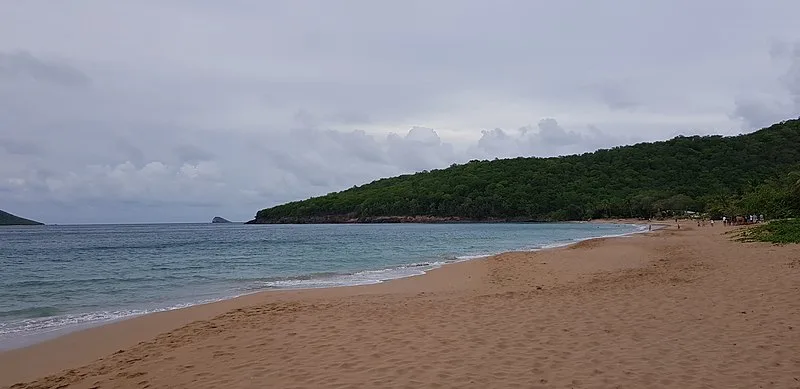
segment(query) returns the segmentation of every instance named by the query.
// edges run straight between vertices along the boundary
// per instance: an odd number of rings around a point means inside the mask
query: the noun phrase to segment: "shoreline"
[[[79,332],[44,343],[0,354],[0,387],[37,379],[13,388],[54,387],[256,387],[486,387],[719,387],[796,386],[800,364],[800,332],[793,326],[800,313],[796,281],[800,271],[800,246],[775,246],[767,244],[733,242],[721,227],[667,226],[656,231],[619,238],[595,238],[563,247],[532,252],[514,252],[442,266],[421,277],[404,278],[374,285],[262,292],[232,300],[147,315]]]
[[[411,277],[422,276],[433,270],[446,266],[472,260],[487,258],[508,253],[540,251],[573,245],[586,240],[626,236],[649,232],[643,229],[646,225],[635,219],[599,219],[585,222],[569,222],[563,224],[610,224],[629,225],[637,230],[620,234],[614,234],[585,238],[580,238],[567,242],[547,244],[537,248],[525,250],[521,249],[476,255],[463,255],[447,260],[432,260],[419,263],[402,264],[392,267],[377,269],[364,269],[348,273],[332,274],[328,277],[312,277],[308,280],[316,280],[320,283],[307,285],[268,287],[228,294],[206,300],[194,301],[177,301],[169,306],[146,308],[132,308],[127,311],[140,311],[129,314],[119,313],[117,317],[81,322],[77,322],[34,332],[11,336],[5,335],[0,347],[0,354],[10,351],[32,346],[77,332],[88,330],[144,316],[233,300],[250,295],[269,292],[309,290],[375,285]],[[385,278],[378,278],[338,284],[333,279],[355,276],[364,273],[397,271],[403,269],[409,269],[406,274],[390,274]],[[284,280],[291,283],[295,278],[301,280],[307,279],[306,274],[295,277],[288,277]],[[104,312],[90,312],[86,315]],[[105,312],[110,315],[116,312]]]
[[[0,348],[0,363],[8,359],[14,360],[21,356],[37,354],[39,348],[46,349],[52,345],[58,348],[64,345],[76,346],[83,343],[83,339],[93,337],[95,332],[101,336],[106,337],[104,333],[115,333],[118,327],[127,331],[127,323],[142,320],[147,321],[150,316],[158,316],[158,325],[144,332],[142,336],[135,337],[139,342],[164,331],[177,328],[178,324],[185,324],[186,320],[176,321],[175,325],[169,325],[161,321],[169,321],[168,315],[186,312],[186,316],[198,320],[209,317],[210,313],[219,314],[228,310],[246,306],[259,299],[260,295],[271,295],[278,299],[301,297],[294,294],[321,292],[332,290],[343,290],[344,294],[370,292],[360,289],[392,284],[414,278],[422,278],[438,270],[471,262],[483,261],[500,256],[558,250],[592,240],[615,239],[641,234],[654,233],[656,229],[651,230],[638,230],[627,233],[578,239],[574,241],[554,244],[531,250],[515,250],[483,255],[478,255],[437,264],[419,273],[362,284],[313,287],[295,287],[268,289],[262,289],[230,297],[223,297],[215,301],[198,303],[172,309],[167,309],[113,319],[106,321],[83,323],[76,324],[77,328],[60,328],[38,334],[25,335],[33,337],[45,337],[25,342],[16,347]],[[619,224],[642,227],[645,225],[628,219],[610,219],[584,222],[588,223]],[[105,353],[112,352],[114,348],[127,346],[131,342],[125,342],[118,346],[110,347],[110,345],[91,351],[91,357],[98,358]],[[66,363],[67,367],[79,366],[75,363]],[[83,362],[91,358],[80,358]],[[0,385],[6,384],[0,378]],[[54,336],[47,336],[51,332]]]
[[[614,220],[633,220],[644,221],[644,219],[626,218],[612,218],[581,220],[542,220],[526,218],[496,218],[474,219],[459,217],[415,216],[384,216],[355,218],[339,215],[331,216],[291,217],[276,219],[253,219],[242,223],[245,224],[257,225],[304,224],[491,224],[498,223],[502,224],[511,223],[536,224],[557,223],[572,223],[593,222],[596,220],[600,223],[614,223]]]

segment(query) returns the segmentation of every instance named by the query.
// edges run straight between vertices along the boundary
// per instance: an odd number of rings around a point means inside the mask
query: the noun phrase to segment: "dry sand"
[[[32,380],[12,388],[146,388],[539,388],[759,388],[800,388],[800,247],[731,242],[722,226],[701,228],[686,225],[679,231],[672,226],[651,234],[624,238],[591,240],[566,248],[530,253],[511,253],[444,267],[426,275],[371,286],[263,293],[225,302],[150,315],[68,335],[48,342],[0,354],[0,386]]]

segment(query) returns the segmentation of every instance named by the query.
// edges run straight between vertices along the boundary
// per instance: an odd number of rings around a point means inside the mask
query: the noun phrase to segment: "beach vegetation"
[[[753,241],[768,242],[778,244],[800,243],[800,219],[796,218],[784,219],[774,220],[764,224],[742,230],[740,236],[740,240],[747,241]]]

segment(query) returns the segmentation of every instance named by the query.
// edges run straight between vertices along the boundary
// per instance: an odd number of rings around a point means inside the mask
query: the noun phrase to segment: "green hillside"
[[[9,213],[0,210],[0,226],[5,225],[42,225],[42,223],[19,217]]]
[[[276,223],[397,221],[398,216],[429,216],[431,220],[572,220],[606,217],[639,217],[668,216],[675,210],[708,211],[716,214],[769,213],[771,217],[787,216],[797,211],[797,199],[792,196],[798,185],[789,174],[800,169],[800,119],[782,122],[750,134],[730,137],[716,136],[680,136],[667,141],[644,143],[577,155],[547,158],[520,158],[489,161],[474,161],[444,169],[378,180],[362,186],[302,201],[292,202],[259,211],[252,223]]]

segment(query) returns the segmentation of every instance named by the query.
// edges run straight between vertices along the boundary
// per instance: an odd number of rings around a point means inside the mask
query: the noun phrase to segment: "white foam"
[[[257,283],[263,287],[269,288],[292,289],[321,288],[364,285],[375,284],[390,280],[420,275],[431,269],[441,266],[438,262],[429,264],[423,265],[418,264],[401,266],[395,268],[376,270],[366,270],[353,273],[306,279],[286,279],[266,281],[262,281]]]
[[[36,318],[32,318],[7,322],[0,322],[0,350],[23,346],[54,337],[49,334],[54,333],[58,335],[63,333],[100,325],[120,320],[152,313],[167,311],[191,306],[219,301],[236,296],[221,298],[209,299],[188,303],[181,303],[168,306],[149,309],[141,309],[101,311]]]
[[[471,260],[485,258],[492,256],[497,254],[481,254],[477,255],[469,255],[457,256],[456,258],[457,260],[453,262],[458,262]]]
[[[524,250],[517,250],[520,251],[538,251],[547,249],[551,249],[569,246],[581,242],[594,239],[613,238],[628,237],[636,234],[649,232],[649,228],[648,225],[640,224],[619,224],[621,225],[631,227],[635,227],[634,231],[617,234],[613,234],[571,239],[567,241],[555,242],[541,245],[540,247]],[[653,230],[655,230],[657,226],[652,226]],[[578,223],[588,223],[586,222],[575,222]]]

